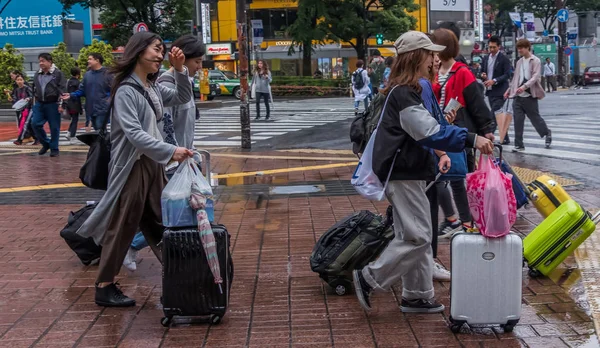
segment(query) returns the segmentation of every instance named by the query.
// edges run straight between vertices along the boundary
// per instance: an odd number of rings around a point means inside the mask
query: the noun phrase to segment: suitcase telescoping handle
[[[202,157],[204,157],[204,161],[205,165],[203,166],[205,170],[205,175],[207,180],[210,186],[211,185],[212,187],[211,176],[211,160],[210,162],[211,157],[210,153],[206,150],[197,150],[197,149],[192,152],[194,152],[194,156],[193,157],[198,163],[202,162]]]
[[[435,180],[431,182],[426,186],[425,191],[427,191],[438,181],[442,174],[441,172],[437,174]]]
[[[592,220],[595,224],[598,224],[600,221],[600,211],[599,211],[593,215]]]

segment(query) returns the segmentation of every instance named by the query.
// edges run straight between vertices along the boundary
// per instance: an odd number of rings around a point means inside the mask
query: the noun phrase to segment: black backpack
[[[368,211],[360,211],[349,216],[338,222],[322,235],[316,244],[310,257],[311,269],[315,272],[334,289],[338,295],[343,295],[351,289],[352,277],[352,270],[362,268],[378,257],[394,237],[393,222],[391,217],[392,210],[390,205],[387,212],[387,217],[381,216]]]
[[[363,76],[363,72],[364,70],[360,69],[362,70],[358,70],[353,73],[353,78],[354,86],[357,90],[361,90],[365,85],[364,77]]]
[[[350,128],[350,137],[353,147],[353,152],[357,155],[363,153],[366,146],[379,121],[385,102],[386,96],[379,92],[373,99],[366,111],[357,115],[353,121]]]
[[[95,243],[92,237],[85,238],[76,233],[91,214],[98,204],[94,203],[95,204],[88,205],[75,212],[70,212],[66,226],[61,230],[60,235],[66,242],[71,249],[75,252],[84,265],[89,265],[94,261],[99,260],[101,254],[102,248]]]

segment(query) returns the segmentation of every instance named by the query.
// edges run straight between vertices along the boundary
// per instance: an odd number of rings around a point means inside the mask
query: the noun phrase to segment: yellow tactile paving
[[[572,179],[565,178],[551,173],[535,170],[525,168],[517,167],[513,167],[513,169],[518,176],[524,183],[528,183],[533,181],[538,177],[544,175],[548,175],[552,177],[556,182],[562,186],[572,186],[582,184]]]
[[[596,231],[577,249],[575,251],[575,256],[584,286],[585,288],[587,300],[590,306],[591,313],[595,324],[596,332],[600,332],[600,235],[598,231]],[[590,212],[595,213],[600,209],[597,208]]]

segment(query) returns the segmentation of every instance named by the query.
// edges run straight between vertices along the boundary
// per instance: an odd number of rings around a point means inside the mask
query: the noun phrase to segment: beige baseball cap
[[[402,35],[395,41],[394,46],[396,48],[397,54],[405,53],[420,49],[423,49],[434,52],[439,52],[443,51],[446,47],[445,46],[437,45],[432,42],[427,35],[421,32],[415,31],[408,31]]]

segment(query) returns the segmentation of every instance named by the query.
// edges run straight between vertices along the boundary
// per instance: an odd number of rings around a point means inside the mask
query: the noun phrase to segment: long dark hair
[[[259,74],[266,75],[268,75],[269,69],[269,67],[266,61],[264,60],[259,60],[255,68],[255,72]],[[263,66],[261,70],[259,71],[258,63],[261,62],[263,63]]]
[[[164,50],[164,54],[167,54],[166,46],[160,36],[154,33],[148,32],[139,32],[130,37],[124,51],[123,57],[116,62],[110,71],[114,76],[113,84],[111,90],[111,96],[114,97],[118,87],[127,77],[133,73],[140,57],[144,52],[154,41],[158,40],[163,44]],[[148,80],[155,81],[158,77],[160,70],[158,72],[148,75]]]

